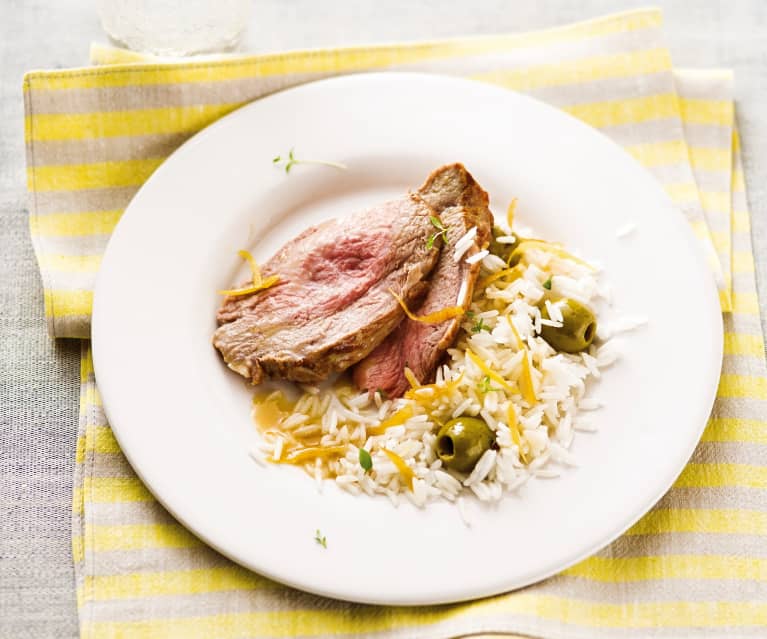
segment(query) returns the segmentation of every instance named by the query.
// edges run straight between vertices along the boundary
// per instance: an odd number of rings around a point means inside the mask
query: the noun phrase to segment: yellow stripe
[[[150,158],[150,159],[102,162],[78,165],[51,165],[32,167],[27,170],[29,190],[40,192],[49,191],[90,189],[116,187],[137,186],[143,184],[159,165],[163,162],[165,158]]]
[[[82,535],[72,534],[72,551],[73,561],[76,565],[84,560],[85,552],[85,547]]]
[[[111,234],[122,214],[123,210],[104,210],[75,213],[58,213],[41,216],[31,216],[30,221],[30,230],[33,235],[68,237],[79,237],[91,235]]]
[[[703,208],[708,211],[720,211],[725,213],[729,213],[731,202],[731,196],[729,192],[721,192],[700,190],[699,193]]]
[[[181,63],[172,65],[132,64],[52,72],[32,72],[25,76],[25,90],[55,90],[165,84],[189,84],[298,73],[329,73],[371,68],[380,68],[395,64],[403,64],[431,59],[483,54],[578,40],[659,27],[662,23],[662,14],[655,9],[633,11],[550,30],[518,34],[442,41],[412,45],[405,44],[372,46],[312,51],[300,51],[280,54],[242,57],[213,62]]]
[[[767,488],[767,467],[741,464],[713,463],[709,464],[695,463],[689,463],[678,478],[674,486],[684,488],[740,487],[751,488]]]
[[[627,124],[634,124],[657,119],[671,118],[678,114],[675,94],[663,94],[654,96],[601,102],[571,106],[564,109],[572,115],[597,128],[602,128]]]
[[[144,524],[108,526],[104,525],[91,525],[86,523],[85,532],[88,542],[89,549],[96,552],[127,551],[155,548],[184,548],[195,547],[204,545],[201,541],[179,524]]]
[[[93,273],[97,272],[102,259],[102,255],[76,255],[54,254],[44,254],[37,257],[40,269],[71,273],[77,273],[88,272]]]
[[[81,140],[114,137],[177,133],[194,133],[234,110],[244,103],[230,103],[231,104],[196,105],[120,111],[110,111],[83,113],[53,113],[33,115],[30,129],[33,141]]]
[[[93,294],[92,290],[68,290],[46,289],[44,293],[46,316],[62,317],[73,316],[89,316],[92,308]]]
[[[682,183],[675,183],[663,185],[666,191],[669,195],[676,203],[687,202],[699,202],[700,200],[699,192],[697,186],[694,182],[686,182]]]
[[[694,168],[701,170],[730,172],[731,167],[731,150],[727,148],[728,149],[701,147],[690,147],[690,159]]]
[[[724,338],[724,355],[745,355],[763,358],[765,354],[764,344],[761,335],[754,335],[735,333],[725,333]]]
[[[121,450],[116,440],[112,431],[108,426],[94,425],[88,425],[86,428],[86,450],[101,454],[110,454],[121,453]]]
[[[733,312],[736,313],[750,315],[759,315],[759,305],[756,293],[740,293],[733,291]]]
[[[767,444],[767,421],[735,418],[711,418],[703,435],[701,441],[706,442],[746,442],[762,444]]]
[[[90,355],[90,351],[88,351],[85,356],[81,357],[80,371],[80,375],[81,383],[85,383],[93,372],[93,364],[92,359]]]
[[[733,103],[729,100],[716,101],[716,100],[697,99],[680,97],[679,102],[682,118],[687,124],[701,124],[725,126],[729,127],[732,123]]]
[[[732,301],[731,292],[725,288],[723,288],[718,290],[720,304],[722,311],[727,313],[732,312]]]
[[[723,374],[720,379],[719,387],[717,393],[718,397],[729,398],[749,398],[763,400],[767,400],[767,377],[727,374]]]
[[[729,231],[710,231],[711,238],[715,248],[719,252],[728,255],[731,253],[731,235]],[[726,218],[728,216],[718,211],[716,213],[716,217],[722,219]],[[715,212],[707,211],[709,218]]]
[[[564,575],[583,578],[600,582],[624,583],[628,582],[667,579],[689,579],[693,580],[712,579],[735,579],[759,581],[767,580],[767,560],[735,556],[687,555],[666,555],[662,556],[627,557],[604,557],[594,556],[563,572]]]
[[[737,625],[760,627],[767,625],[767,604],[747,602],[715,601],[711,602],[669,601],[611,604],[578,599],[519,592],[451,607],[387,608],[385,614],[376,606],[356,608],[353,616],[344,608],[331,609],[279,610],[259,612],[225,613],[216,615],[133,621],[82,622],[84,636],[117,639],[206,639],[214,636],[218,639],[236,639],[253,634],[255,627],[260,635],[278,638],[287,637],[325,635],[331,636],[358,636],[361,627],[370,633],[401,628],[415,627],[472,616],[480,620],[493,616],[521,615],[560,621],[569,625],[606,628],[641,628],[730,627]]]
[[[767,512],[732,509],[656,509],[649,512],[625,534],[630,535],[648,535],[668,533],[746,534],[761,535],[767,535]]]
[[[97,503],[114,503],[144,501],[154,501],[153,496],[139,479],[126,477],[86,477],[84,483],[85,497],[88,502]]]
[[[267,579],[238,566],[231,565],[226,567],[179,571],[167,571],[152,573],[130,573],[118,575],[86,576],[86,587],[91,589],[94,600],[102,601],[176,595],[188,595],[237,590],[252,590],[275,585]]]
[[[608,55],[602,55],[528,67],[521,69],[498,70],[472,75],[474,79],[496,84],[519,91],[530,91],[539,88],[583,83],[612,78],[634,77],[670,70],[671,61],[666,48],[658,48],[633,52]]]
[[[688,150],[683,140],[674,140],[673,141],[638,144],[625,147],[625,150],[646,167],[664,166],[682,163],[688,161]]]
[[[753,273],[755,270],[755,266],[753,256],[751,252],[743,251],[735,251],[732,255],[732,267],[733,273]]]
[[[82,436],[78,436],[76,444],[76,464],[82,464],[85,460],[85,455],[86,439]]]
[[[733,232],[742,233],[750,233],[750,214],[748,210],[735,210],[732,212],[733,228]]]
[[[708,227],[704,219],[700,219],[696,220],[687,220],[694,234],[699,238],[706,238],[710,237]]]

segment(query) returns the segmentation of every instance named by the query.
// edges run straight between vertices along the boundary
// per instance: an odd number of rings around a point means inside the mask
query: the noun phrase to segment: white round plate
[[[264,98],[227,116],[187,142],[162,165],[135,196],[116,229],[105,254],[96,289],[93,320],[95,370],[110,424],[135,471],[168,510],[202,539],[237,562],[278,581],[322,595],[377,604],[435,604],[485,596],[527,585],[564,569],[614,540],[656,502],[682,470],[701,434],[713,402],[721,364],[722,328],[716,292],[686,221],[653,178],[610,140],[560,111],[504,89],[465,80],[419,74],[377,73],[322,80]],[[285,241],[321,219],[350,213],[418,187],[433,168],[453,161],[462,161],[489,193],[494,211],[502,213],[513,196],[519,199],[518,219],[547,239],[561,241],[602,264],[622,313],[649,317],[648,326],[623,337],[624,355],[591,391],[607,405],[592,415],[599,433],[578,435],[572,449],[581,464],[554,480],[534,480],[493,507],[468,499],[472,526],[465,526],[452,503],[433,503],[420,510],[406,503],[395,509],[385,498],[352,497],[328,482],[320,495],[315,482],[293,466],[260,466],[248,456],[257,436],[249,414],[252,389],[225,367],[210,342],[221,290],[246,272],[235,252],[247,247],[263,262]],[[340,161],[348,165],[346,172],[321,166],[296,166],[288,175],[271,161],[293,147],[298,158]],[[631,222],[638,228],[621,240],[615,232]],[[327,537],[326,550],[313,541],[317,528]]]

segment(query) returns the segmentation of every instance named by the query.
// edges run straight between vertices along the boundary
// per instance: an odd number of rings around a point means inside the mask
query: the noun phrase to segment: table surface
[[[89,42],[104,39],[96,17],[93,0],[44,1],[40,0],[0,0],[0,638],[66,638],[78,636],[70,542],[70,510],[79,392],[79,343],[73,340],[51,341],[46,332],[41,287],[29,236],[27,221],[21,83],[25,70],[86,65]],[[549,0],[545,2],[490,0],[355,0],[257,0],[244,49],[262,51],[374,42],[411,40],[545,28],[646,4],[632,0]],[[736,71],[737,115],[742,134],[747,187],[753,216],[753,235],[763,322],[767,316],[767,122],[763,112],[767,106],[767,4],[761,0],[656,0],[665,11],[667,40],[676,66],[724,66]]]

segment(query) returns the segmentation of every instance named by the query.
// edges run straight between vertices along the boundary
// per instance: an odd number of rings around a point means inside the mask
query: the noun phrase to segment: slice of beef
[[[449,306],[469,307],[480,264],[466,264],[465,258],[474,254],[489,242],[492,225],[492,215],[488,207],[489,197],[461,164],[452,164],[433,171],[417,193],[435,209],[447,230],[447,243],[431,276],[428,293],[418,308],[413,311],[418,315],[425,315]],[[407,365],[422,384],[431,382],[445,350],[453,344],[460,326],[461,318],[456,318],[437,324],[424,324],[406,318],[384,342],[354,369],[353,378],[359,389],[374,391],[379,388],[392,397],[400,397],[409,386],[403,371]],[[453,246],[475,225],[478,232],[473,244],[459,262],[455,262]]]
[[[273,288],[247,296],[226,298],[218,313],[219,328],[214,333],[213,342],[230,368],[256,384],[269,377],[302,382],[318,382],[334,372],[344,370],[364,358],[399,324],[403,314],[390,289],[412,301],[423,293],[424,280],[437,262],[439,249],[427,249],[427,242],[434,229],[429,218],[436,213],[420,196],[411,194],[343,219],[331,220],[307,230],[283,246],[262,268],[264,277],[275,274],[281,279]]]

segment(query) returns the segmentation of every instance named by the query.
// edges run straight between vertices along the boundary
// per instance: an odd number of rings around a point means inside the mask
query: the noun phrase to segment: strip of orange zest
[[[403,396],[407,399],[424,402],[422,400],[426,399],[427,401],[432,399],[433,395],[425,397],[419,392],[428,389],[435,391],[437,394],[447,392],[452,392],[461,382],[464,376],[464,371],[459,375],[456,379],[445,382],[441,385],[436,383],[420,386],[417,388],[408,390]]]
[[[525,240],[519,244],[518,248],[533,248],[548,252],[562,259],[570,260],[587,268],[592,271],[596,270],[593,266],[581,259],[569,253],[555,244],[539,240]]]
[[[411,387],[411,389],[416,389],[421,387],[420,383],[410,368],[406,366],[404,369],[404,375]]]
[[[537,399],[534,388],[527,349],[523,349],[524,355],[522,359],[522,364],[521,389],[524,399],[532,406],[537,403]]]
[[[521,461],[526,465],[528,462],[527,458],[521,447],[521,435],[519,431],[517,414],[512,403],[510,403],[507,412],[507,420],[509,429],[513,440],[518,448]]]
[[[255,259],[250,252],[245,250],[241,250],[237,253],[242,259],[248,262],[251,272],[252,278],[252,282],[254,286],[258,286],[261,284],[262,280],[260,269]]]
[[[482,290],[497,280],[511,275],[510,281],[514,281],[523,275],[523,268],[518,264],[513,267],[500,270],[485,277],[478,281],[477,285],[477,289]]]
[[[343,455],[347,448],[345,445],[339,445],[337,446],[317,446],[304,448],[292,451],[283,459],[277,460],[279,463],[298,464],[314,459],[336,455]]]
[[[476,366],[491,379],[499,384],[509,392],[514,392],[516,389],[497,373],[490,368],[490,367],[471,351],[467,349],[466,354]]]
[[[517,204],[517,198],[511,199],[511,201],[507,209],[506,217],[509,231],[511,232],[514,218],[514,216]]]
[[[279,281],[279,276],[275,275],[268,277],[259,284],[238,289],[222,290],[218,291],[219,294],[229,296],[239,296],[246,295],[265,290],[271,287]]]
[[[518,350],[521,350],[525,348],[524,343],[517,329],[509,315],[504,315],[515,338]]]
[[[447,307],[423,316],[416,316],[410,311],[402,298],[390,289],[390,292],[398,302],[409,319],[423,323],[439,323],[457,317],[461,316],[465,313],[465,309],[460,306]]]
[[[385,420],[381,421],[378,425],[367,428],[366,431],[367,435],[372,436],[382,435],[388,428],[401,425],[406,421],[412,417],[414,413],[412,405],[408,404],[401,408]]]
[[[405,462],[401,457],[392,451],[384,448],[383,451],[397,468],[401,476],[410,490],[412,491],[413,487],[413,480],[415,476],[413,471]]]

